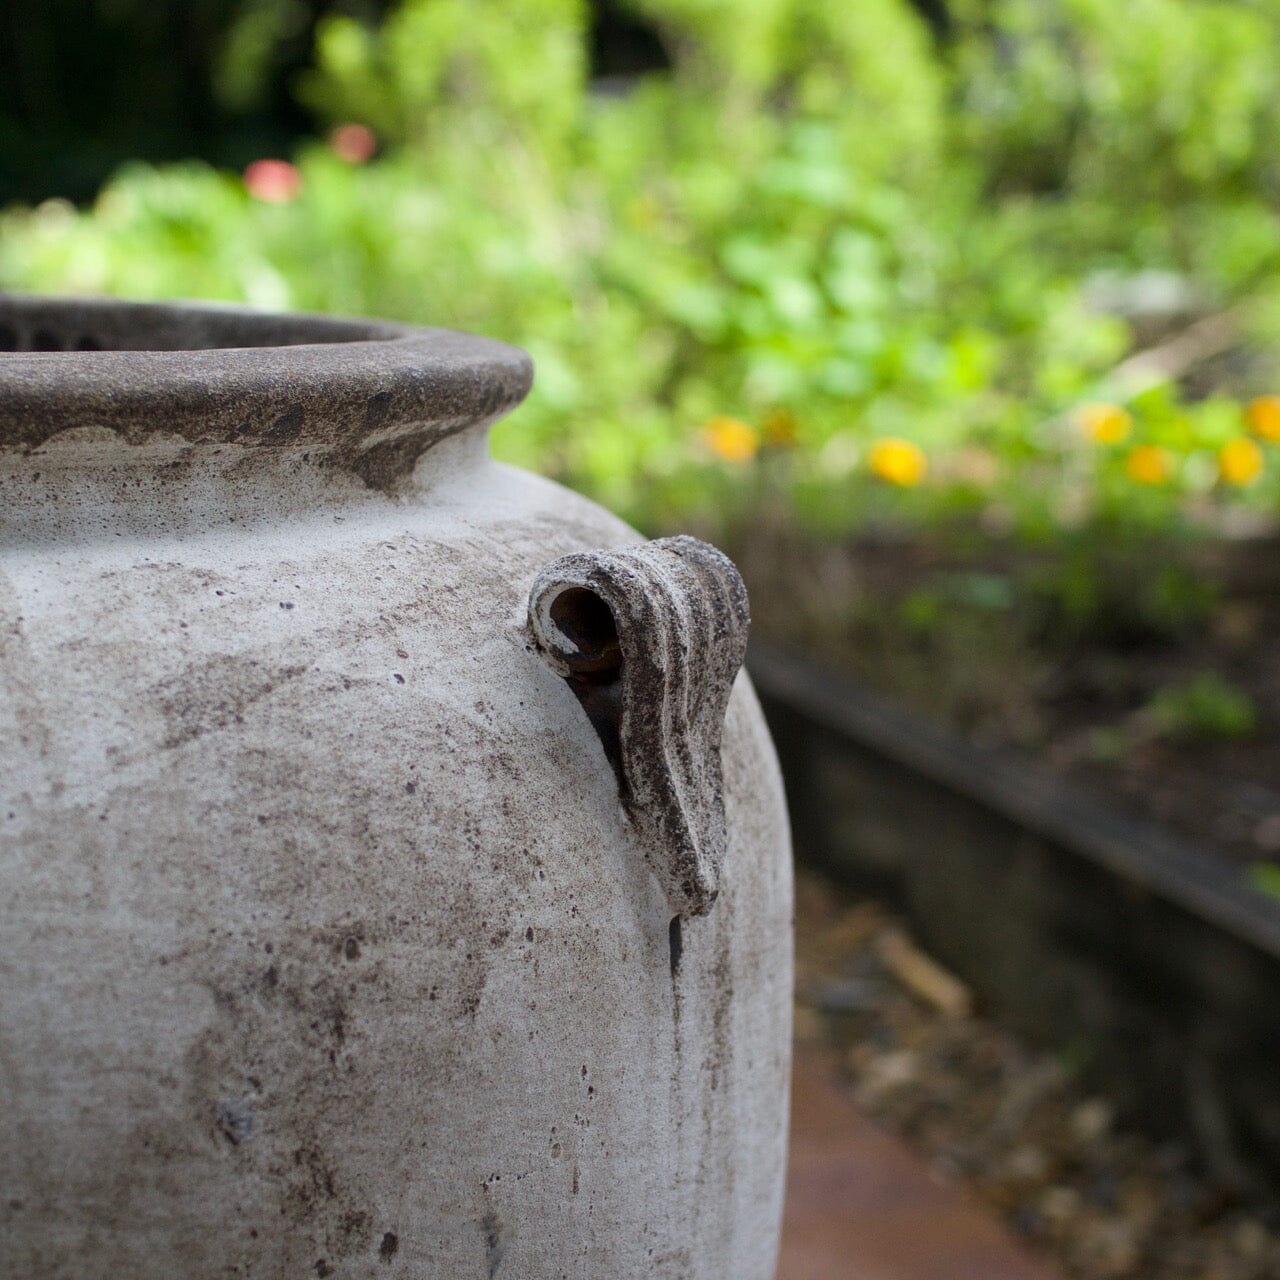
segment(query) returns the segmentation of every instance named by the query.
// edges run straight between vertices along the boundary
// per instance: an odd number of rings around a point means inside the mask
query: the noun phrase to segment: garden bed
[[[964,531],[829,546],[773,532],[737,548],[752,588],[757,631],[781,647],[797,650],[990,749],[1019,752],[1049,774],[1072,782],[1130,815],[1160,824],[1280,898],[1280,537],[1269,534],[1182,545],[1151,540],[1106,548],[1097,538],[1073,547],[1068,534],[1045,548],[1014,547]]]
[[[817,666],[755,646],[750,663],[779,747],[802,857],[904,911],[925,944],[968,982],[983,1002],[1011,1026],[1077,1060],[1082,1079],[1105,1085],[1124,1115],[1159,1133],[1183,1136],[1222,1183],[1240,1187],[1263,1183],[1280,1169],[1280,1099],[1275,1090],[1276,1028],[1280,1026],[1280,909],[1227,859],[1150,822],[1133,819],[1043,768],[982,747]]]

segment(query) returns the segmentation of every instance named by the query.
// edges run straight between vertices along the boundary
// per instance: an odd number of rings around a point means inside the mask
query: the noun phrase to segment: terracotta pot
[[[20,1277],[438,1277],[442,1280],[768,1280],[774,1267],[784,1155],[790,977],[788,836],[774,755],[741,663],[747,618],[741,583],[727,559],[692,538],[652,543],[571,492],[488,459],[485,428],[524,396],[532,371],[522,352],[472,336],[386,324],[200,308],[10,299],[1,302],[0,453],[0,1275]]]

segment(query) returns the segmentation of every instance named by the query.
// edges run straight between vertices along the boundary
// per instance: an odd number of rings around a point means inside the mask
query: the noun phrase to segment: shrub
[[[972,522],[1034,540],[1093,532],[1109,544],[1274,514],[1280,491],[1280,437],[1265,410],[1220,394],[1190,395],[1170,376],[1136,384],[1110,376],[1135,337],[1127,317],[1095,306],[1096,280],[1154,267],[1214,308],[1248,299],[1242,340],[1280,335],[1280,275],[1270,136],[1280,97],[1280,48],[1275,1],[1236,10],[1198,0],[1145,0],[1123,11],[1091,0],[957,2],[955,44],[939,48],[906,0],[835,6],[814,0],[634,0],[633,10],[659,29],[672,63],[620,95],[593,92],[585,79],[588,14],[580,0],[403,0],[377,29],[334,14],[319,25],[315,62],[299,91],[326,126],[357,121],[379,134],[378,157],[309,142],[274,186],[198,164],[126,167],[84,211],[59,202],[6,212],[0,222],[0,284],[7,288],[217,298],[268,306],[377,314],[481,330],[528,346],[540,367],[531,401],[494,433],[499,455],[567,480],[650,527],[778,518],[836,535],[873,523]],[[1280,372],[1254,362],[1255,391],[1274,395]]]

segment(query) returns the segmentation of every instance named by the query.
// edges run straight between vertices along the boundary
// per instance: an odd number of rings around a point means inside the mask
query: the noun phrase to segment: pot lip
[[[496,340],[445,329],[374,320],[301,313],[276,313],[206,302],[143,302],[101,298],[49,297],[0,293],[0,345],[23,350],[0,350],[0,449],[35,449],[68,430],[105,428],[132,444],[163,435],[204,443],[310,447],[351,455],[395,447],[397,453],[418,452],[465,427],[495,421],[523,400],[532,382],[533,362],[524,351]]]

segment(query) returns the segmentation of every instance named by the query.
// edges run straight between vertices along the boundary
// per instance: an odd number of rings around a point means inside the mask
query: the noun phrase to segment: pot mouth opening
[[[101,298],[49,298],[0,295],[0,352],[181,351],[222,351],[258,347],[295,347],[307,343],[372,342],[400,337],[407,326],[335,316],[282,315],[211,303],[127,302]]]
[[[376,321],[301,314],[273,314],[208,303],[175,304],[118,301],[107,299],[65,299],[0,295],[0,353],[168,352],[222,350],[386,340],[402,335],[404,326]]]
[[[0,294],[0,450],[39,448],[71,429],[108,429],[129,445],[162,435],[200,443],[313,448],[387,482],[411,467],[414,458],[441,438],[503,416],[525,397],[533,377],[528,354],[504,343],[470,334],[378,320],[299,314],[276,314],[214,304],[128,302],[110,299],[50,298]]]

